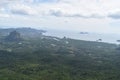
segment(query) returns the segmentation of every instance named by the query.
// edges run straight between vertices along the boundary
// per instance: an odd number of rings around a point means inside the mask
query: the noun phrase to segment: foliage
[[[65,38],[67,39],[63,39],[52,37],[47,36],[43,36],[40,38],[29,38],[25,40],[18,43],[19,42],[1,42],[0,45],[0,80],[119,80],[120,78],[120,74],[119,70],[120,64],[120,51],[116,50],[117,46],[118,45],[97,42],[93,42],[85,41],[71,39]]]

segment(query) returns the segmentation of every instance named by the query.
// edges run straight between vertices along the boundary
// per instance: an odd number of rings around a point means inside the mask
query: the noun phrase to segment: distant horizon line
[[[81,32],[86,32],[91,33],[104,34],[120,34],[120,33],[110,33],[100,32],[90,31],[86,30],[88,31],[82,30],[78,31],[74,30],[68,30],[62,29],[48,28],[44,27],[46,28],[42,27],[36,27],[24,26],[20,27],[22,26],[0,26],[0,29],[18,29],[22,28],[35,29],[39,30],[52,31],[50,30],[55,31],[61,31],[74,32],[80,33]]]

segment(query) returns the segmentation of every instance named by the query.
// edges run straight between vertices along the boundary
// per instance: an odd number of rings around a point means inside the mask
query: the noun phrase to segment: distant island
[[[115,40],[118,42],[120,42],[120,40]]]
[[[90,34],[87,32],[80,32],[80,34]]]

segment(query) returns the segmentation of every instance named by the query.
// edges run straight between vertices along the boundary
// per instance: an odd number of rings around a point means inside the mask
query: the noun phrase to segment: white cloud
[[[37,15],[38,14],[36,10],[33,10],[35,9],[31,7],[23,4],[24,5],[20,4],[15,4],[17,5],[13,5],[9,7],[9,11],[14,14],[25,15]]]
[[[48,16],[43,14],[48,14],[50,17],[50,13],[52,17],[53,16],[65,17],[70,17],[87,18],[99,18],[108,17],[108,19],[111,11],[112,11],[120,8],[119,2],[120,2],[119,0],[113,1],[115,0],[108,0],[110,1],[106,0],[20,0],[22,1],[18,0],[4,0],[4,1],[2,0],[0,4],[2,6],[0,7],[5,7],[5,9],[6,9],[8,14],[11,13],[21,15],[31,15],[42,16],[40,15]],[[53,10],[52,11],[52,12],[49,11]],[[112,18],[111,16],[110,18]]]
[[[120,9],[116,10],[113,10],[113,11],[109,13],[108,17],[112,18],[113,19],[120,19]]]
[[[7,14],[0,13],[0,17],[5,18],[9,18],[11,16]]]
[[[103,18],[105,17],[100,15],[96,13],[91,14],[93,13],[89,14],[77,13],[66,13],[59,10],[54,11],[56,10],[50,10],[47,15],[51,16],[62,17],[67,17],[80,18]]]
[[[42,26],[55,28],[60,29],[60,28],[65,29],[69,29],[74,30],[72,29],[81,30],[86,30],[87,27],[87,30],[96,31],[109,31],[109,32],[113,30],[113,28],[110,28],[109,25],[111,23],[114,21],[119,21],[116,23],[120,22],[119,20],[120,18],[120,0],[0,0],[0,17],[5,17],[11,19],[9,20],[8,21],[9,25],[11,24],[11,20],[13,21],[12,25],[14,25],[14,20],[17,24],[14,26],[19,25],[24,26]],[[6,24],[5,22],[4,25]],[[104,30],[102,29],[105,28]],[[1,22],[0,24],[2,24]],[[26,16],[27,15],[29,16]]]

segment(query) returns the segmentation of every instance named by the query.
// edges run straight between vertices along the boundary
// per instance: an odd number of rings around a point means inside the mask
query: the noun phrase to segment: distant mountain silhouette
[[[43,30],[39,30],[31,28],[5,28],[7,29],[0,28],[0,35],[5,36],[7,36],[10,32],[15,31],[19,32],[20,33],[22,37],[33,37],[33,38],[41,36],[41,35],[47,31]]]
[[[17,42],[22,40],[21,35],[20,33],[16,31],[12,31],[12,33],[11,31],[7,37],[6,35],[5,41],[11,41],[16,42],[17,40]]]

